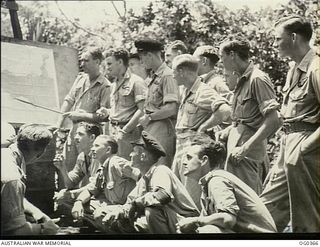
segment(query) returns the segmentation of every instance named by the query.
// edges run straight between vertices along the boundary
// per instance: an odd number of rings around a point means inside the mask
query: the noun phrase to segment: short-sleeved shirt
[[[131,178],[123,176],[122,171],[123,166],[128,162],[127,160],[118,156],[112,156],[106,160],[102,166],[98,169],[96,177],[95,176],[94,186],[88,188],[89,192],[97,198],[106,201],[107,204],[110,205],[124,204],[126,202],[128,194],[132,191],[136,184],[136,181]]]
[[[276,227],[273,219],[270,213],[256,193],[247,185],[234,175],[224,170],[218,170],[207,173],[207,175],[200,179],[203,191],[202,194],[202,214],[206,216],[216,213],[227,213],[232,215],[236,218],[236,222],[234,226],[231,230],[241,233],[253,233],[276,232]]]
[[[176,81],[173,77],[173,72],[164,62],[157,70],[153,75],[153,78],[149,81],[148,86],[147,97],[145,103],[145,108],[146,112],[154,112],[160,109],[165,104],[170,102],[174,102],[179,103],[179,89],[178,85]]]
[[[23,226],[27,223],[24,212],[24,202],[26,188],[25,161],[23,156],[21,152],[14,143],[8,148],[2,148],[1,151],[1,232],[5,234],[11,231],[13,231]]]
[[[230,101],[232,98],[233,94],[230,90],[226,83],[221,76],[217,76],[215,72],[213,71],[210,72],[199,77],[203,78],[203,82],[207,84],[212,88],[221,96],[225,98]]]
[[[268,75],[257,68],[251,62],[246,70],[240,78],[235,89],[233,103],[232,108],[232,120],[236,122],[240,122],[252,128],[257,130],[262,124],[264,120],[266,114],[271,110],[275,110],[279,108],[279,105],[276,100],[276,96],[270,79]]]
[[[185,88],[179,109],[177,119],[176,130],[183,130],[187,129],[196,131],[203,123],[209,119],[214,112],[218,109],[221,104],[228,103],[228,101],[217,93],[216,91],[206,84],[201,81],[203,80],[199,77],[190,89]]]
[[[92,159],[87,155],[85,155],[83,151],[78,156],[74,168],[68,173],[69,177],[72,182],[74,187],[78,187],[80,188],[84,186],[85,186],[91,182],[90,179],[93,179],[96,175],[97,171],[100,166],[99,162],[94,159]]]
[[[111,102],[110,119],[116,121],[124,123],[128,122],[132,117],[138,109],[137,103],[145,100],[147,88],[146,84],[142,78],[134,74],[127,70],[127,71],[122,81],[112,83],[111,88]]]
[[[297,122],[301,121],[311,123],[320,123],[320,68],[319,66],[320,62],[320,58],[314,50],[310,49],[301,61],[299,65],[294,63],[290,70],[289,70],[286,83],[283,89],[284,94],[284,98],[282,107],[281,112],[284,118],[285,122]]]
[[[76,79],[72,87],[69,92],[66,96],[64,100],[69,102],[73,106],[72,110],[78,110],[80,109],[90,113],[94,113],[101,107],[110,108],[110,83],[101,73],[98,77],[93,83],[90,83],[89,75],[85,73],[80,73]]]
[[[178,214],[182,216],[187,217],[198,216],[199,212],[191,197],[185,188],[180,181],[168,167],[164,165],[154,164],[149,170],[138,182],[134,190],[129,194],[127,204],[137,198],[141,198],[143,201],[142,203],[146,206],[151,206],[159,204],[159,203],[151,193],[156,191],[160,188],[164,189],[167,194],[171,196],[171,201],[166,206],[174,211]]]

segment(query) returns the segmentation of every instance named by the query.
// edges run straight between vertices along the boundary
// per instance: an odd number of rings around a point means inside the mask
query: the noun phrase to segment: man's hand
[[[216,131],[215,138],[217,141],[221,141],[225,142],[227,140],[232,127],[233,126],[230,126],[225,129],[217,132]]]
[[[76,121],[81,121],[83,119],[83,115],[82,113],[84,112],[76,111],[70,111],[72,112],[67,112],[62,115],[65,117],[67,117],[71,120],[75,122]]]
[[[121,206],[119,208],[118,204],[116,207],[111,207],[113,206],[107,207],[106,214],[102,220],[102,223],[110,227],[115,223],[116,223],[118,219],[122,218],[124,215],[124,211]]]
[[[57,154],[53,160],[53,163],[55,167],[59,170],[62,170],[64,167],[64,156],[61,154]]]
[[[139,119],[138,123],[145,128],[150,122],[150,120],[148,116],[149,115],[144,114],[146,115],[144,115],[141,117]]]
[[[110,110],[104,107],[102,107],[96,111],[96,114],[99,116],[97,117],[106,118],[109,116]]]
[[[58,192],[56,193],[55,194],[53,198],[54,201],[57,202],[58,205],[62,205],[61,204],[66,198],[69,192],[68,193],[67,189],[63,189]]]
[[[76,201],[74,204],[74,205],[71,212],[74,219],[79,220],[81,220],[84,216],[84,209],[81,201]]]
[[[46,222],[41,225],[43,225],[43,229],[42,234],[45,235],[56,235],[59,229],[59,226],[54,223],[57,223],[60,219],[59,217],[58,219],[54,219],[47,221]]]
[[[241,147],[236,147],[231,151],[230,156],[237,161],[240,161],[245,158],[246,154],[248,153],[248,149],[244,146],[246,145],[242,145]]]
[[[198,222],[198,218],[196,217],[192,217],[188,218],[185,218],[181,220],[176,224],[177,232],[180,233],[195,233],[198,227],[199,227]]]
[[[122,140],[127,133],[127,132],[122,129],[119,128],[118,131],[116,138],[118,140]]]

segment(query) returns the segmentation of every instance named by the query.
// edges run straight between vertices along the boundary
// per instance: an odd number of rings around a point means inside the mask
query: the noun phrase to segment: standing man
[[[186,46],[183,41],[179,40],[175,40],[167,46],[165,53],[165,61],[168,67],[172,68],[172,62],[175,57],[182,54],[186,54],[188,51],[188,50]]]
[[[221,166],[225,160],[226,155],[226,151],[223,144],[209,139],[197,138],[192,141],[190,146],[185,149],[185,154],[183,160],[183,164],[190,170],[198,170],[205,165],[209,165],[211,171],[202,178],[198,175],[203,190],[201,198],[203,207],[201,216],[197,217],[186,218],[179,221],[177,225],[178,230],[183,233],[216,233],[269,233],[276,232],[276,228],[272,217],[258,196],[253,190],[237,177],[227,171],[221,170]]]
[[[69,92],[65,98],[60,110],[65,113],[58,119],[57,126],[59,129],[63,124],[64,120],[67,116],[73,122],[73,126],[71,129],[66,142],[64,153],[68,170],[72,169],[75,163],[78,152],[75,145],[74,138],[75,132],[77,128],[77,124],[82,121],[99,123],[105,120],[105,118],[98,115],[96,112],[100,107],[110,108],[110,83],[103,75],[100,71],[100,65],[103,59],[103,56],[101,52],[98,48],[89,48],[81,55],[81,66],[84,72],[79,74]]]
[[[146,219],[149,232],[153,234],[172,234],[176,233],[176,229],[175,225],[180,218],[187,217],[198,216],[199,213],[189,194],[179,180],[167,166],[159,162],[159,158],[166,155],[162,146],[151,135],[142,130],[142,138],[134,143],[134,149],[132,153],[132,159],[133,165],[138,167],[141,171],[142,177],[138,182],[134,190],[129,194],[128,199],[125,205],[110,208],[106,207],[106,215],[102,220],[106,226],[119,225],[123,221],[133,225],[140,216],[146,216]]]
[[[230,101],[233,94],[228,87],[222,77],[216,75],[214,68],[218,61],[219,61],[219,57],[216,50],[213,46],[207,45],[203,45],[205,46],[198,46],[193,54],[193,56],[198,60],[199,64],[199,70],[198,74],[203,78],[203,82],[213,88],[218,94],[227,99]]]
[[[148,83],[147,97],[145,103],[145,114],[140,119],[140,123],[148,133],[155,137],[165,149],[167,155],[164,160],[164,163],[171,167],[172,162],[175,151],[175,131],[174,126],[175,126],[179,100],[179,90],[177,82],[173,78],[173,73],[172,71],[161,58],[161,52],[163,49],[163,45],[159,42],[155,40],[137,40],[135,44],[142,62],[146,67],[148,69],[152,69],[153,73],[152,80]]]
[[[206,131],[211,128],[229,119],[231,110],[227,100],[219,95],[216,91],[202,81],[202,78],[198,77],[199,62],[191,55],[186,54],[182,55],[178,55],[173,61],[174,78],[178,83],[179,85],[183,85],[185,89],[182,95],[182,98],[178,113],[176,128],[177,141],[176,144],[176,152],[173,164],[172,169],[177,176],[182,182],[200,210],[200,198],[201,190],[198,179],[194,179],[193,175],[188,176],[190,172],[183,167],[181,163],[181,158],[183,154],[183,148],[190,145],[190,140],[195,136],[207,136]],[[204,175],[209,171],[208,165],[202,169]]]
[[[113,50],[106,54],[106,63],[108,74],[114,78],[111,88],[111,108],[109,113],[110,127],[109,132],[112,137],[116,139],[118,146],[118,155],[128,160],[131,158],[129,156],[132,150],[132,146],[130,142],[137,139],[141,134],[141,129],[137,127],[139,118],[143,115],[143,111],[147,88],[142,78],[134,74],[128,69],[129,57],[129,53],[123,49],[119,49],[117,50]],[[106,109],[99,109],[97,112],[102,114],[102,118],[107,113]]]
[[[227,147],[228,153],[225,169],[238,177],[248,185],[259,195],[262,189],[262,167],[266,151],[267,138],[274,133],[280,126],[280,121],[277,114],[278,105],[272,83],[266,74],[254,66],[253,62],[249,60],[249,54],[250,46],[248,41],[241,39],[235,39],[233,40],[224,42],[221,46],[220,51],[223,64],[226,70],[240,75],[236,85],[229,85],[229,89],[234,90],[234,96],[232,106],[232,117],[233,125],[216,134],[218,139],[228,139]]]
[[[25,199],[26,181],[26,166],[30,164],[40,157],[44,152],[46,147],[52,139],[52,134],[46,127],[34,124],[22,125],[17,136],[17,141],[8,148],[2,148],[1,151],[1,235],[37,235],[42,234],[46,235],[51,234],[56,234],[59,228],[54,221],[44,214],[37,208]],[[37,222],[32,224],[27,221],[25,213],[30,213]]]
[[[279,20],[276,24],[276,35],[275,40],[281,57],[290,57],[294,62],[293,66],[289,70],[286,83],[283,89],[284,97],[281,112],[284,119],[284,128],[285,134],[282,139],[279,161],[276,167],[281,178],[276,176],[270,181],[272,185],[263,192],[262,197],[277,222],[281,223],[281,219],[276,216],[283,216],[283,214],[278,215],[280,206],[286,205],[286,200],[289,200],[292,229],[293,233],[320,232],[320,164],[319,160],[320,148],[320,144],[319,140],[320,134],[320,59],[315,50],[310,47],[310,41],[313,32],[312,27],[310,22],[303,18],[298,16],[291,16]],[[287,183],[283,183],[283,177],[285,173]],[[279,209],[272,207],[274,204],[279,205]]]

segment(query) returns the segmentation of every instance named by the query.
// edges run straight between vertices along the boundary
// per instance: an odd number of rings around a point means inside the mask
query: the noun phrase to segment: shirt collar
[[[308,67],[311,62],[313,59],[313,58],[316,54],[316,52],[312,49],[310,49],[303,58],[297,68],[299,68],[301,71],[306,72],[307,72]]]
[[[158,68],[155,72],[154,74],[158,76],[162,74],[164,72],[167,67],[166,63],[164,61]]]
[[[215,74],[215,71],[213,70],[209,72],[200,76],[203,80],[204,83],[207,83],[210,78]]]
[[[19,164],[21,164],[20,168],[22,169],[25,174],[26,172],[26,165],[24,157],[22,153],[19,149],[17,145],[17,143],[15,143],[11,145],[10,145],[9,149],[10,148],[12,152],[16,154],[18,159],[19,159]]]
[[[243,74],[241,75],[240,80],[241,78],[248,79],[248,76],[249,78],[254,68],[254,65],[252,61],[251,60],[247,68]]]

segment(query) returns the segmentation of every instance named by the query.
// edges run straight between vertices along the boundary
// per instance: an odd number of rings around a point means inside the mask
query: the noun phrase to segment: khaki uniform
[[[102,74],[91,84],[88,74],[84,73],[80,73],[69,92],[66,96],[64,100],[69,102],[73,106],[71,111],[84,111],[90,113],[94,113],[101,107],[110,108],[110,83]],[[66,164],[69,171],[73,168],[77,158],[78,152],[75,145],[74,138],[76,132],[77,126],[77,122],[74,122],[72,127],[69,133],[64,149],[64,155]]]
[[[320,232],[320,188],[320,146],[318,141],[311,151],[301,152],[301,147],[306,139],[320,127],[320,69],[319,67],[320,61],[319,57],[312,48],[305,56],[299,64],[295,64],[288,73],[287,79],[284,89],[284,98],[281,112],[284,118],[284,129],[286,133],[283,138],[281,144],[281,150],[278,167],[283,168],[286,176],[287,185],[280,180],[279,182],[273,181],[270,187],[266,188],[262,195],[264,199],[270,198],[269,205],[281,205],[281,208],[286,208],[289,200],[290,210],[290,216],[293,232]],[[268,207],[276,222],[281,222],[284,217],[278,208]],[[284,173],[282,172],[282,179]]]
[[[127,70],[126,74],[121,82],[114,82],[111,87],[111,99],[110,120],[109,131],[110,135],[117,139],[118,146],[118,154],[119,156],[129,160],[132,149],[131,142],[139,138],[141,134],[141,128],[135,128],[129,133],[124,134],[123,139],[119,140],[116,138],[119,132],[130,120],[138,109],[137,104],[145,100],[147,87],[143,79]]]
[[[147,114],[150,114],[157,111],[164,105],[168,103],[174,102],[179,103],[179,90],[177,82],[173,78],[173,73],[171,69],[164,63],[155,71],[152,80],[148,83],[148,87],[147,96],[145,103],[145,110]],[[175,151],[175,130],[176,116],[171,116],[173,117],[157,120],[151,121],[145,129],[149,133],[163,146],[166,152],[167,156],[162,158],[164,164],[167,164],[171,167],[172,162]]]
[[[272,217],[256,193],[248,186],[235,176],[228,172],[221,170],[217,170],[209,173],[199,181],[202,185],[203,191],[202,197],[203,215],[207,216],[212,214],[226,212],[236,217],[236,222],[232,229],[226,229],[214,227],[208,229],[208,226],[198,229],[200,233],[207,233],[221,232],[252,233],[268,233],[276,232],[276,227],[272,218]]]
[[[191,144],[190,142],[194,136],[208,136],[204,133],[197,133],[197,129],[212,116],[221,104],[228,103],[228,101],[222,97],[213,89],[203,82],[201,78],[198,78],[190,90],[185,89],[183,93],[183,97],[179,108],[176,129],[177,138],[176,145],[176,152],[173,164],[172,169],[176,175],[187,189],[189,193],[200,210],[200,200],[201,188],[197,180],[193,178],[193,175],[187,176],[184,175],[184,168],[182,165],[181,161],[183,154],[183,149]],[[201,174],[204,175],[209,172],[209,166],[201,168]]]
[[[254,67],[252,61],[244,73],[240,78],[236,87],[232,107],[232,118],[234,127],[231,130],[228,139],[227,146],[228,154],[225,169],[238,177],[248,185],[258,194],[260,194],[262,190],[262,184],[263,164],[266,154],[266,148],[267,140],[265,140],[251,149],[245,158],[240,161],[230,158],[230,153],[234,147],[242,146],[245,142],[253,136],[262,124],[267,113],[272,110],[278,109],[279,105],[277,102],[273,86],[268,76],[260,70]]]

